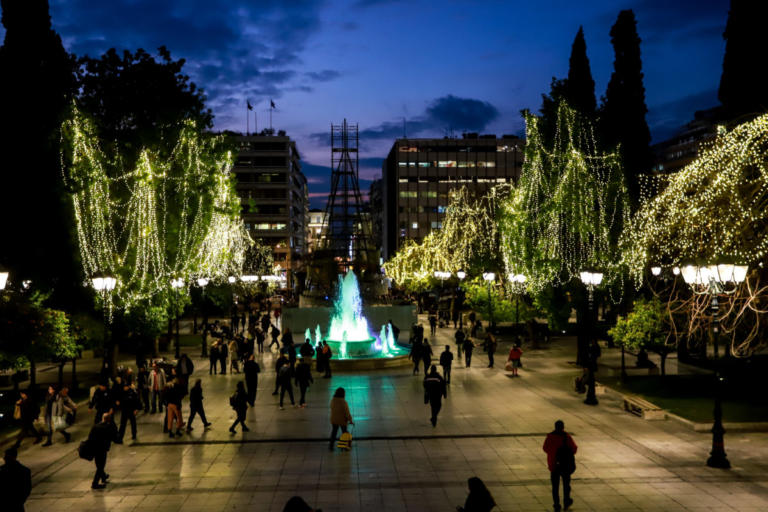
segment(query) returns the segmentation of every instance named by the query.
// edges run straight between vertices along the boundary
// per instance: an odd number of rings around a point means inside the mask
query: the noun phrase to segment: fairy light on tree
[[[73,107],[71,115],[62,126],[62,170],[71,194],[82,262],[86,276],[108,271],[119,278],[113,295],[127,310],[141,301],[151,300],[168,289],[169,276],[177,276],[188,282],[199,276],[219,281],[241,272],[246,249],[253,244],[243,226],[239,216],[240,202],[235,192],[231,173],[232,155],[221,137],[202,133],[191,120],[182,127],[170,158],[163,159],[150,149],[142,148],[134,169],[122,169],[119,157],[108,157],[90,120]]]

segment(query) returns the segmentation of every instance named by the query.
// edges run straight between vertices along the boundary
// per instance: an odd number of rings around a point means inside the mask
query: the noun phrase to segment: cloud
[[[434,134],[442,134],[449,130],[457,131],[476,132],[484,130],[488,125],[499,117],[499,110],[489,102],[475,99],[457,97],[450,94],[431,101],[423,113],[409,119],[402,118],[396,121],[384,121],[378,125],[360,130],[359,134],[361,141],[394,139],[403,137],[404,132],[409,136],[430,132]],[[318,132],[310,135],[311,139],[319,143],[326,143],[329,135],[325,132]]]
[[[341,74],[339,71],[327,69],[328,70],[324,70],[315,72],[308,72],[304,73],[304,76],[312,81],[317,82],[327,82],[335,79],[341,76]]]
[[[91,0],[51,0],[51,14],[53,26],[60,34],[67,49],[75,54],[97,56],[112,47],[132,50],[143,48],[151,52],[164,44],[175,59],[186,58],[184,72],[207,93],[209,106],[217,116],[215,123],[219,126],[231,126],[231,120],[243,115],[235,111],[248,97],[252,103],[279,97],[286,91],[310,91],[299,55],[306,49],[308,39],[320,30],[320,11],[324,4],[323,0],[263,0],[257,3],[247,0],[115,0],[95,3]],[[315,81],[334,79],[333,70],[320,70]]]

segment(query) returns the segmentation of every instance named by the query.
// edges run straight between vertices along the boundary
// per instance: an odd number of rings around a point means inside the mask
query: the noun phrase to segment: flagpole
[[[255,124],[254,132],[257,136],[258,134],[258,125],[257,114],[257,110],[258,109],[254,108],[254,126]]]
[[[246,136],[250,135],[249,134],[249,113],[248,102],[246,105],[246,119],[247,123]]]
[[[273,105],[272,100],[270,100],[270,132],[272,132],[272,115]]]

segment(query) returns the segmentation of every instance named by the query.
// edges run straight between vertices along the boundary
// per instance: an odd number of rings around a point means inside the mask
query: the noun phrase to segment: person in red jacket
[[[570,496],[570,485],[571,475],[575,469],[575,463],[574,456],[577,450],[577,446],[570,435],[564,429],[564,423],[561,419],[555,422],[555,430],[547,435],[542,449],[547,455],[548,467],[551,473],[552,494],[555,512],[560,512],[561,508],[559,497],[559,482],[562,477],[563,484],[564,510],[568,510],[573,502]]]

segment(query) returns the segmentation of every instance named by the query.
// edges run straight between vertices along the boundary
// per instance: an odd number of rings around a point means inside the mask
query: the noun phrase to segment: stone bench
[[[623,397],[624,410],[641,417],[646,420],[663,420],[667,418],[664,410],[642,398],[637,396],[625,395]]]

